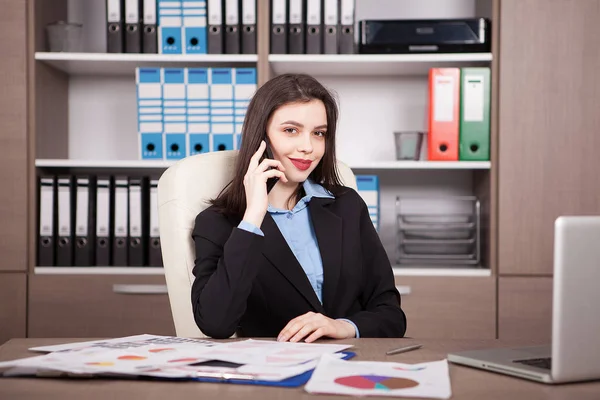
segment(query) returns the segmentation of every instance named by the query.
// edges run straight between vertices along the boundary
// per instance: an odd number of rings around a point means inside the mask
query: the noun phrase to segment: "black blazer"
[[[197,216],[193,233],[196,254],[191,299],[196,323],[206,335],[216,338],[227,338],[235,332],[240,336],[263,337],[276,337],[291,319],[311,311],[323,314],[331,318],[347,318],[357,325],[361,337],[402,337],[406,329],[406,317],[400,306],[400,295],[396,288],[390,262],[370,219],[367,206],[355,190],[348,188],[334,199],[312,197],[308,207],[323,262],[323,304],[320,303],[305,273],[270,215],[266,214],[261,227],[265,237],[237,228],[241,219],[223,215],[211,206]]]

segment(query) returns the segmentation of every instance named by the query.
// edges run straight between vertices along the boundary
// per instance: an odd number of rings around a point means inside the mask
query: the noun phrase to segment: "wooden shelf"
[[[475,162],[467,161],[376,161],[370,162],[364,162],[350,163],[348,164],[351,168],[356,170],[363,169],[372,169],[376,170],[391,169],[414,170],[447,170],[462,169],[466,170],[485,169],[490,169],[492,164],[488,161]]]
[[[480,66],[489,66],[492,57],[492,53],[453,53],[451,54],[380,54],[374,55],[358,54],[305,55],[301,54],[297,55],[269,55],[269,60],[271,67],[276,74],[291,73],[305,73],[316,76],[333,75],[337,76],[348,75],[427,75],[430,68]]]
[[[73,274],[75,275],[79,274],[92,275],[164,275],[164,269],[161,267],[98,267],[92,266],[94,267],[35,267],[34,272],[40,275],[62,275],[66,274],[69,275]]]
[[[177,160],[168,161],[170,160],[87,160],[65,159],[39,159],[35,162],[36,167],[45,168],[64,168],[117,169],[166,169],[175,164]]]
[[[164,275],[164,269],[160,267],[94,267],[35,267],[34,274],[47,275],[81,274],[90,275]],[[393,266],[394,276],[466,276],[479,277],[491,276],[491,270],[484,268],[441,268],[419,267],[412,268]]]
[[[450,276],[473,277],[488,277],[492,275],[490,268],[470,268],[466,267],[444,268],[420,267],[405,267],[393,266],[393,270],[394,276]]]
[[[84,160],[62,159],[40,159],[36,160],[36,167],[45,168],[76,168],[119,169],[165,169],[175,164],[178,160]],[[455,162],[433,161],[398,161],[370,162],[347,163],[349,167],[354,170],[364,170],[368,169],[375,170],[463,170],[490,169],[491,163],[486,161],[482,162],[459,161]]]
[[[50,65],[71,75],[135,75],[135,67],[232,67],[255,66],[258,59],[257,55],[217,55],[211,54],[201,55],[136,54],[114,53],[87,53],[35,52],[35,59]]]

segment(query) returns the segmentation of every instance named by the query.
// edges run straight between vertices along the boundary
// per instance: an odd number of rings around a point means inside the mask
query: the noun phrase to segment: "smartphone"
[[[267,193],[269,193],[278,181],[279,179],[278,177],[268,178],[266,185],[267,187]],[[270,148],[269,142],[267,138],[265,138],[266,146],[265,154],[265,158],[274,159],[272,152]],[[269,167],[269,169],[267,170],[275,169],[275,167]]]

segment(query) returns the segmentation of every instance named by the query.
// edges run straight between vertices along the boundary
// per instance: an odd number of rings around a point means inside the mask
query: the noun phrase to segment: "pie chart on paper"
[[[413,388],[419,385],[417,381],[410,379],[384,376],[374,375],[356,375],[352,376],[346,376],[335,379],[334,383],[344,386],[356,389],[361,389],[380,390],[384,391],[393,390]]]

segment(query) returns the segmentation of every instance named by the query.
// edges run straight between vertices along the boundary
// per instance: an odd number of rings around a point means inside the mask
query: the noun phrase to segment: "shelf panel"
[[[184,55],[150,54],[101,53],[100,53],[35,52],[35,58],[71,75],[134,75],[136,67],[220,67],[230,67],[255,66],[258,59],[257,55],[216,55],[212,54],[202,55]]]
[[[100,169],[166,169],[178,162],[175,160],[171,161],[163,160],[88,160],[66,159],[37,159],[35,163],[36,167],[45,168],[88,168],[92,169],[96,168]]]
[[[34,272],[37,274],[51,275],[72,274],[99,275],[164,275],[164,269],[161,267],[35,267]],[[428,267],[416,268],[410,268],[393,266],[393,270],[394,276],[463,276],[482,277],[491,276],[491,270],[486,268],[432,268]]]
[[[444,268],[420,267],[403,267],[393,266],[393,270],[394,276],[452,276],[475,277],[488,277],[492,275],[490,268],[470,268],[466,267]]]
[[[89,275],[164,275],[164,269],[161,267],[97,267],[35,267],[34,270],[35,274],[46,275],[82,274]]]
[[[489,66],[492,57],[492,53],[468,53],[430,54],[382,54],[370,55],[366,54],[296,55],[270,55],[269,60],[271,67],[276,74],[291,73],[305,73],[316,76],[337,75],[383,75],[387,76],[394,75],[427,75],[430,68],[480,66]]]
[[[491,162],[487,161],[476,162],[466,161],[376,161],[374,162],[365,162],[349,163],[348,165],[353,169],[396,169],[419,170],[445,170],[464,169],[468,170],[483,169],[491,169]]]
[[[165,169],[175,164],[176,160],[169,161],[163,160],[86,160],[64,159],[40,159],[36,160],[36,167],[45,168],[87,168],[118,169]],[[367,169],[376,170],[453,170],[457,169],[462,170],[491,169],[491,162],[471,162],[463,161],[455,162],[433,161],[385,161],[383,162],[361,162],[348,164],[351,169],[358,170],[363,170]]]

